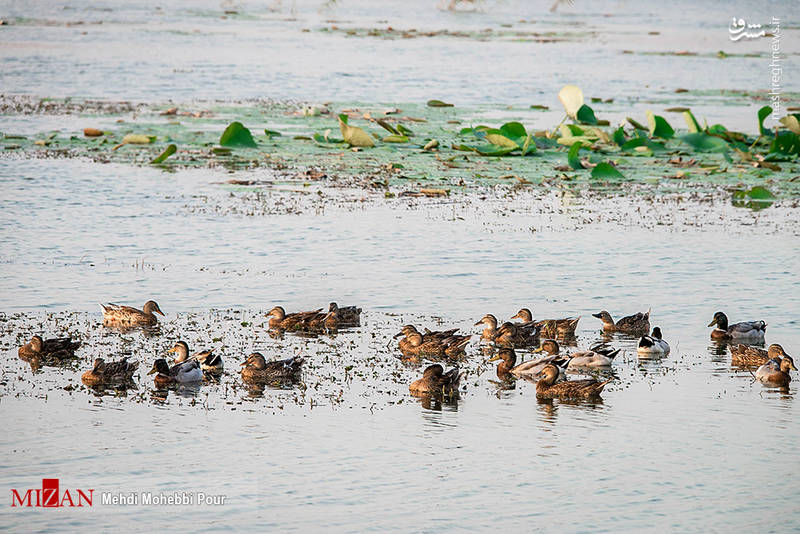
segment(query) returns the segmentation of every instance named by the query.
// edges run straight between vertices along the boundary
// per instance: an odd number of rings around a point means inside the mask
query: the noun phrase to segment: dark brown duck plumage
[[[520,319],[523,325],[530,324],[536,326],[541,337],[553,338],[574,336],[578,324],[580,320],[580,316],[576,318],[548,319],[534,321],[532,313],[529,308],[522,308],[510,319]]]
[[[20,359],[27,360],[35,358],[46,360],[62,360],[75,357],[74,351],[82,344],[78,341],[72,341],[72,337],[54,338],[45,340],[36,334],[30,341],[18,349],[18,355]]]
[[[103,309],[103,326],[120,327],[126,328],[144,326],[153,326],[159,323],[155,314],[164,315],[155,301],[149,300],[144,305],[142,310],[137,309],[129,306],[123,306],[111,303],[101,305]]]
[[[269,327],[273,329],[290,330],[295,330],[299,329],[310,321],[318,317],[322,310],[321,308],[317,310],[287,314],[282,306],[276,306],[267,313],[267,317],[270,317],[269,323]]]
[[[619,332],[633,334],[647,334],[650,330],[649,315],[650,311],[643,313],[640,312],[629,316],[624,317],[615,322],[609,313],[605,310],[591,315],[602,320],[604,332]]]
[[[84,372],[81,378],[86,385],[93,386],[107,384],[119,384],[131,381],[133,373],[138,369],[139,361],[128,361],[127,357],[123,357],[120,361],[106,363],[103,358],[96,358],[92,369]]]
[[[425,334],[420,333],[413,325],[406,325],[395,337],[405,336],[398,343],[399,349],[405,357],[419,357],[419,356],[456,358],[464,352],[464,348],[470,339],[471,335],[456,335],[457,329],[438,332],[426,330]]]
[[[778,344],[773,344],[769,346],[767,350],[761,349],[756,347],[743,344],[729,346],[731,354],[732,364],[742,366],[761,366],[771,359],[776,359],[780,360],[786,354],[782,346]]]
[[[605,385],[613,379],[602,381],[591,379],[568,381],[557,383],[559,372],[558,368],[554,364],[549,364],[540,372],[541,378],[536,386],[537,396],[549,398],[592,398],[599,397]]]
[[[411,383],[409,387],[410,392],[415,395],[433,395],[440,394],[446,396],[457,395],[460,378],[459,369],[456,367],[445,373],[443,367],[439,364],[434,364],[427,367],[423,373],[423,377]]]
[[[302,366],[304,359],[298,356],[280,360],[267,362],[263,355],[258,352],[253,352],[241,365],[242,367],[241,374],[243,381],[250,383],[259,384],[293,381],[299,379],[301,374]]]

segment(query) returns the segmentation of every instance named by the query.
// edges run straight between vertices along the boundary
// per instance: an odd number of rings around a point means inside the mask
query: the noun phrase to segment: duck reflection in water
[[[599,409],[603,407],[604,403],[602,398],[598,397],[587,399],[574,399],[538,397],[536,399],[538,411],[541,414],[543,422],[551,424],[556,423],[559,410],[561,406],[571,406],[589,409]]]

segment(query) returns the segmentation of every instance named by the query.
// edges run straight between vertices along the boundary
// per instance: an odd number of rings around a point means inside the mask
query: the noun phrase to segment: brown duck
[[[425,335],[421,333],[412,325],[405,325],[400,332],[393,337],[405,336],[398,343],[399,349],[405,357],[417,357],[422,356],[455,358],[462,354],[466,345],[472,335],[456,335],[457,329],[445,331],[431,331],[426,329]]]
[[[287,315],[283,307],[277,306],[269,311],[266,316],[270,317],[269,326],[272,329],[291,330],[295,330],[301,327],[305,323],[317,317],[322,310],[321,308],[313,311],[298,312]]]
[[[78,341],[73,342],[71,337],[55,338],[44,340],[39,336],[35,334],[30,341],[18,349],[18,354],[19,358],[27,361],[35,358],[47,360],[62,360],[75,357],[74,352],[82,343]]]
[[[649,311],[645,313],[640,312],[629,316],[624,317],[615,322],[609,313],[605,310],[591,315],[603,321],[603,328],[605,332],[619,332],[633,334],[646,334],[650,332]]]
[[[741,344],[729,346],[731,354],[732,364],[740,366],[761,366],[771,359],[775,359],[779,360],[786,354],[782,346],[778,344],[773,344],[769,346],[767,350],[762,349],[752,346]]]
[[[613,379],[602,381],[591,379],[568,381],[557,383],[559,372],[558,368],[552,364],[547,364],[540,373],[540,379],[536,387],[537,397],[554,398],[594,398],[599,397],[605,385]]]
[[[791,382],[790,370],[797,370],[792,358],[785,354],[782,359],[771,359],[759,367],[754,375],[756,379],[763,383],[785,387]]]
[[[545,356],[516,365],[517,357],[516,353],[513,348],[504,348],[499,349],[497,354],[487,361],[492,362],[500,360],[496,370],[497,376],[502,380],[507,380],[510,376],[523,377],[535,377],[543,370],[546,365],[553,364],[557,366],[559,370],[559,380],[565,379],[565,371],[568,360],[567,358],[562,358],[556,354]]]
[[[523,324],[534,324],[539,330],[540,336],[551,338],[574,336],[578,324],[580,320],[580,316],[576,318],[549,319],[534,321],[530,309],[522,308],[510,319],[520,319]]]
[[[538,344],[539,338],[538,327],[532,323],[517,324],[509,322],[504,322],[498,329],[494,341],[496,345],[506,347],[525,347]]]
[[[149,300],[144,305],[142,310],[137,309],[129,306],[123,306],[110,303],[101,305],[103,309],[103,326],[120,327],[155,326],[158,322],[155,314],[164,315],[155,301]]]
[[[412,382],[409,387],[409,391],[415,395],[436,395],[451,396],[457,394],[459,383],[461,376],[457,367],[456,367],[445,373],[443,367],[439,364],[434,364],[427,367],[423,373],[423,377]]]
[[[243,381],[253,384],[261,384],[294,381],[300,378],[304,358],[297,356],[281,360],[267,362],[263,355],[258,352],[253,352],[241,365],[242,367],[241,374]]]
[[[336,302],[331,302],[329,305],[329,313],[336,313],[339,328],[340,327],[360,326],[360,316],[362,309],[356,306],[351,306],[339,307]]]
[[[89,386],[94,386],[108,384],[120,384],[132,381],[132,376],[138,367],[139,361],[128,361],[126,356],[119,361],[106,363],[103,358],[96,358],[92,369],[87,371],[82,374],[81,378],[84,383]]]

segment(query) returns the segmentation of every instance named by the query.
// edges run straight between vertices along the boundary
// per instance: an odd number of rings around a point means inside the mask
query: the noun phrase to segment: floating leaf
[[[150,136],[139,134],[128,134],[123,137],[122,142],[124,144],[148,144],[155,140],[155,136]]]
[[[772,113],[772,108],[769,106],[764,106],[758,110],[758,115],[759,131],[762,136],[765,135],[770,136],[773,134],[769,130],[765,129],[763,124],[765,119]]]
[[[541,110],[549,110],[549,107],[545,105],[532,105],[531,104],[530,109]]]
[[[720,138],[703,133],[691,133],[681,136],[679,139],[683,142],[689,145],[696,150],[702,152],[728,152],[730,148],[727,142]]]
[[[94,128],[86,128],[82,131],[84,132],[84,136],[89,137],[98,137],[104,135],[104,131]]]
[[[177,151],[177,148],[175,144],[170,144],[162,153],[150,162],[152,164],[159,164],[163,162]]]
[[[218,147],[214,147],[210,150],[216,155],[230,155],[232,152],[232,150],[228,148]]]
[[[236,121],[231,123],[225,130],[220,138],[219,144],[222,146],[235,147],[246,147],[255,148],[257,145],[254,140],[250,131],[240,122]]]
[[[398,124],[397,127],[398,132],[399,132],[403,135],[410,137],[414,135],[413,131],[406,127],[402,124]]]
[[[595,125],[599,123],[591,107],[584,104],[578,110],[576,114],[576,119],[582,123]]]
[[[272,130],[266,129],[264,131],[266,136],[269,138],[282,135],[280,132]]]
[[[674,135],[674,130],[664,118],[658,115],[654,115],[651,111],[647,111],[647,115],[649,126],[649,130],[650,136],[657,137],[663,139],[671,139]]]
[[[519,146],[516,142],[501,134],[499,130],[491,130],[486,133],[486,138],[488,142],[494,145],[505,147],[509,147],[513,149],[519,148]]]
[[[582,143],[574,143],[570,148],[567,158],[569,164],[572,169],[576,170],[580,170],[584,168],[579,158],[579,152],[582,146]]]
[[[458,144],[451,147],[456,150],[475,152],[487,156],[503,156],[519,148],[519,146],[509,147],[494,145],[472,145]]]
[[[522,146],[521,155],[524,156],[530,151],[536,151],[536,146],[534,142],[532,145],[532,135],[528,134]]]
[[[624,175],[617,170],[614,166],[609,163],[605,162],[601,162],[593,168],[591,173],[591,177],[595,179],[607,179],[620,178],[625,179]]]
[[[769,206],[777,199],[769,190],[762,186],[756,186],[748,190],[738,190],[733,192],[732,199],[732,204],[736,207],[744,207],[756,210],[764,209]]]
[[[342,113],[339,117],[339,125],[344,141],[350,145],[356,147],[373,147],[375,144],[372,137],[362,129],[358,127],[351,126],[347,124],[347,116]]]
[[[790,131],[781,131],[774,138],[769,150],[769,153],[766,159],[773,161],[788,160],[800,155],[800,137],[796,134]]]
[[[567,115],[571,118],[576,119],[578,111],[584,104],[584,99],[582,91],[579,87],[572,85],[566,85],[558,92],[558,99],[562,104]]]
[[[395,134],[391,134],[383,138],[383,141],[389,143],[406,143],[410,140],[407,136]]]
[[[622,146],[625,142],[626,140],[624,130],[621,126],[616,130],[614,131],[613,136],[612,135],[614,141],[617,145]]]
[[[394,135],[403,135],[396,128],[387,122],[381,119],[377,119],[376,122],[377,124]]]
[[[427,102],[427,106],[430,107],[451,107],[455,106],[453,104],[444,102],[440,100],[432,99]]]
[[[683,112],[683,116],[688,128],[690,133],[699,133],[702,129],[699,124],[690,110],[686,110],[688,111]]]
[[[800,135],[800,115],[794,114],[789,114],[779,120],[788,129],[795,134]]]

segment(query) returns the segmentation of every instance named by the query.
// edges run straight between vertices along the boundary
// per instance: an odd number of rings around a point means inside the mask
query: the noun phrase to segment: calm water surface
[[[26,160],[0,157],[0,419],[7,430],[0,435],[0,527],[15,531],[147,529],[210,531],[218,529],[372,531],[482,531],[493,529],[564,531],[786,531],[800,528],[797,500],[800,459],[797,386],[781,391],[754,384],[748,372],[733,369],[724,347],[711,346],[706,325],[718,309],[734,320],[767,320],[767,343],[779,342],[794,356],[800,347],[800,239],[778,206],[754,215],[719,203],[682,203],[678,224],[660,224],[674,204],[636,199],[588,200],[561,193],[424,202],[400,199],[355,201],[362,193],[287,186],[254,190],[213,184],[232,176],[211,170],[172,173],[71,160]],[[758,89],[768,87],[763,58],[716,59],[716,50],[731,50],[726,27],[733,14],[758,21],[787,11],[790,2],[681,3],[657,13],[648,3],[604,2],[589,13],[573,7],[551,16],[548,2],[492,2],[503,9],[453,15],[431,9],[429,4],[343,2],[331,13],[303,1],[269,11],[262,4],[236,3],[241,15],[222,20],[218,2],[169,6],[152,3],[25,2],[3,5],[0,17],[26,17],[0,29],[0,90],[5,93],[153,101],[258,98],[403,102],[440,98],[466,105],[492,100],[502,105],[558,104],[554,96],[562,84],[576,82],[589,94],[617,98],[602,114],[615,120],[660,105],[686,104],[729,127],[753,130],[756,102],[712,96],[678,101],[673,89]],[[466,390],[457,403],[429,406],[407,395],[407,385],[420,369],[401,365],[386,344],[404,322],[467,329],[488,311],[506,319],[526,305],[540,318],[580,314],[579,344],[582,348],[602,338],[590,313],[606,308],[617,316],[651,308],[653,325],[660,325],[673,350],[664,361],[639,361],[630,338],[610,341],[623,350],[613,367],[618,378],[596,403],[540,402],[527,381],[505,389],[477,346],[470,346]],[[125,397],[97,396],[82,388],[69,390],[94,356],[131,352],[144,362],[139,374],[178,337],[222,350],[229,370],[222,382],[158,397],[146,376],[138,377],[139,390]],[[227,495],[227,503],[211,512],[196,506],[21,510],[1,504],[11,488],[36,488],[44,477],[60,477],[63,487],[110,492],[198,492]],[[593,39],[537,46],[500,40],[369,40],[319,32],[335,18],[341,26],[479,30],[524,19],[538,21],[529,29],[588,30]],[[259,312],[281,303],[290,310],[320,307],[333,299],[367,309],[362,327],[330,339],[269,338]],[[307,354],[306,390],[269,390],[254,394],[239,387],[233,368],[254,347],[271,357]],[[39,331],[78,334],[85,342],[77,370],[45,368],[36,375],[16,358],[16,343]],[[121,336],[98,328],[100,300],[140,305],[153,297],[167,314],[161,337]],[[0,117],[0,131],[40,131],[64,126],[59,117]],[[624,54],[625,50],[687,50],[690,42],[700,57]],[[753,42],[735,50],[760,52],[763,43]],[[789,66],[798,42],[786,40]],[[270,180],[269,172],[233,176]],[[555,111],[542,122],[555,125],[561,115]]]

